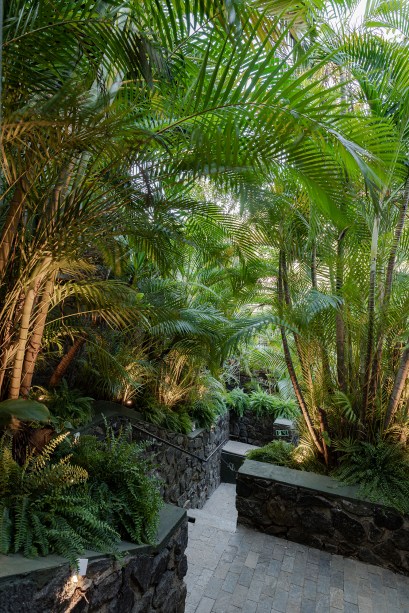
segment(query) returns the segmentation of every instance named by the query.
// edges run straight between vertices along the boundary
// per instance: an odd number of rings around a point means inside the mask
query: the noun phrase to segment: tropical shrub
[[[250,400],[248,395],[240,387],[236,387],[226,394],[226,403],[228,408],[234,411],[241,417],[243,416],[245,411],[249,408]]]
[[[299,465],[294,458],[294,447],[292,444],[285,441],[275,440],[260,448],[248,451],[246,455],[247,458],[253,460],[270,463],[291,468],[299,468]]]
[[[87,424],[91,420],[93,413],[93,398],[84,395],[80,390],[68,387],[67,381],[63,379],[58,387],[48,390],[44,388],[37,388],[37,392],[50,411],[51,417],[50,422],[58,428],[62,426],[68,427],[76,427]]]
[[[256,416],[260,417],[264,415],[269,415],[276,418],[280,417],[289,418],[287,419],[295,418],[299,413],[296,403],[291,400],[283,400],[278,396],[270,394],[259,388],[251,393],[249,397],[249,408],[254,412]]]
[[[360,494],[371,501],[391,506],[405,513],[409,513],[409,454],[407,449],[401,444],[389,441],[379,440],[375,443],[347,439],[337,443],[336,449],[342,453],[339,467],[332,472],[333,476],[347,484],[354,485],[359,485]]]
[[[162,505],[159,482],[153,475],[153,468],[150,462],[143,457],[144,446],[131,441],[131,427],[122,429],[116,436],[111,427],[107,426],[104,440],[98,440],[95,436],[82,435],[72,447],[73,461],[88,472],[89,478],[87,483],[89,495],[97,502],[105,521],[125,539],[138,543],[143,542],[154,542],[157,530],[159,509]]]
[[[138,543],[154,541],[158,522],[158,513],[162,504],[159,483],[153,472],[151,464],[142,457],[143,447],[129,441],[129,431],[123,430],[116,437],[111,428],[107,427],[106,438],[102,442],[93,436],[81,436],[78,441],[69,442],[68,432],[55,437],[38,453],[30,453],[21,466],[13,457],[13,440],[11,434],[4,434],[0,442],[0,551],[5,554],[21,552],[28,557],[57,553],[65,557],[75,566],[78,556],[87,548],[115,553],[118,542],[122,538]]]
[[[90,494],[86,486],[88,475],[87,471],[73,462],[70,455],[64,454],[59,460],[55,456],[56,450],[66,438],[67,434],[58,435],[38,455],[30,454],[21,467],[13,458],[11,436],[5,434],[0,441],[0,551],[4,554],[21,552],[28,557],[57,553],[65,557],[74,565],[79,555],[87,548],[98,549],[102,551],[114,551],[120,536],[111,525],[102,519],[98,502]]]

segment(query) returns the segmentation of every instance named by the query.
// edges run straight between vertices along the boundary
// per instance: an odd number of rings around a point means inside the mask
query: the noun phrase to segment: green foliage
[[[186,407],[182,406],[171,409],[164,405],[160,405],[150,398],[140,409],[141,412],[145,420],[163,428],[176,432],[187,434],[192,431],[193,425],[190,417],[187,411]]]
[[[87,396],[83,396],[81,391],[77,389],[73,389],[69,387],[67,382],[64,378],[60,385],[53,389],[49,390],[42,388],[38,388],[40,393],[48,407],[50,411],[52,424],[58,429],[62,427],[78,427],[86,424],[91,420],[93,412],[92,409],[93,398]]]
[[[72,462],[69,454],[58,460],[54,457],[58,446],[66,439],[67,433],[56,437],[47,445],[39,455],[30,455],[22,467],[12,458],[12,438],[4,434],[0,443],[0,551],[4,554],[21,552],[28,557],[57,553],[65,557],[74,565],[79,555],[87,548],[98,549],[102,551],[114,551],[120,535],[107,523],[101,519],[99,506],[87,490],[86,485],[88,474],[85,469]]]
[[[146,542],[151,543],[155,539],[158,522],[158,513],[162,504],[159,482],[153,475],[153,468],[150,462],[143,457],[144,446],[131,441],[131,427],[121,430],[116,436],[111,427],[106,425],[106,434],[104,440],[98,440],[95,436],[82,435],[73,446],[73,460],[88,472],[89,476],[88,484],[89,494],[98,503],[104,518],[123,538],[136,543]]]
[[[248,395],[241,388],[237,387],[229,392],[226,396],[226,403],[229,409],[233,410],[241,417],[243,416],[245,411],[249,408],[250,400]]]
[[[270,463],[291,468],[299,468],[299,465],[294,458],[294,447],[292,444],[285,441],[275,440],[258,449],[251,450],[246,454],[249,459],[264,462]]]
[[[402,512],[409,513],[409,457],[407,449],[399,443],[393,443],[383,440],[379,440],[374,444],[365,441],[343,440],[336,445],[337,449],[341,452],[340,465],[333,473],[334,477],[350,485],[359,485],[360,494],[372,501],[387,505],[395,508]]]
[[[23,421],[35,421],[46,422],[49,418],[49,413],[46,406],[34,400],[19,398],[17,399],[11,399],[0,402],[0,425],[8,425],[14,418]]]
[[[225,414],[226,410],[225,393],[225,389],[223,384],[215,378],[206,373],[201,376],[198,382],[198,388],[192,398],[192,402],[189,406],[189,414],[191,418],[198,427],[208,428],[215,424],[219,416]]]
[[[270,394],[259,388],[255,390],[250,394],[249,401],[249,408],[254,412],[256,416],[260,417],[264,415],[269,415],[276,418],[281,417],[292,419],[298,416],[299,412],[296,403],[291,400],[283,400],[278,396]]]

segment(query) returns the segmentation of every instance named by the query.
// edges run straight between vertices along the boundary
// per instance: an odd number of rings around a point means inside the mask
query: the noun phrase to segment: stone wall
[[[230,411],[230,435],[233,440],[258,446],[263,446],[275,439],[281,438],[283,440],[291,441],[294,435],[294,431],[286,425],[275,424],[276,418],[272,416],[268,415],[257,417],[255,413],[250,410],[246,410],[241,418],[235,411]],[[289,431],[289,436],[280,436],[284,429]]]
[[[238,511],[238,522],[264,532],[344,556],[351,557],[409,575],[409,517],[403,516],[389,508],[361,500],[357,494],[357,488],[343,485],[328,477],[254,461],[246,460],[237,475],[236,504]]]
[[[144,421],[136,411],[113,403],[97,402],[97,410],[103,412],[116,430],[122,423],[130,421],[133,427],[133,439],[137,441],[147,440],[152,442],[148,448],[149,454],[154,454],[157,471],[163,482],[162,494],[165,501],[186,508],[202,508],[207,499],[220,484],[220,468],[222,447],[229,437],[229,414],[220,417],[214,430],[199,429],[188,435],[178,434]],[[102,426],[95,423],[90,430],[95,433],[103,433]],[[179,448],[172,447],[154,438],[156,436],[174,445]]]
[[[187,517],[183,510],[168,506],[162,511],[158,544],[153,547],[122,544],[121,549],[128,552],[119,562],[89,551],[85,556],[89,559],[87,573],[74,582],[72,572],[62,557],[52,556],[30,560],[18,555],[0,557],[0,609],[1,613],[109,613],[183,613],[185,609],[186,587],[183,581],[187,568],[185,552],[187,544]]]

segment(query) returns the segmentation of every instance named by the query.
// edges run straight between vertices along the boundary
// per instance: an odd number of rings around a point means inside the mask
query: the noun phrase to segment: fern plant
[[[296,417],[299,412],[296,403],[292,400],[284,400],[277,396],[270,394],[259,388],[252,392],[249,399],[249,408],[259,417],[265,415],[269,415],[276,418],[283,417],[291,419]]]
[[[63,379],[60,385],[54,389],[49,390],[39,387],[38,391],[51,413],[51,422],[58,428],[67,423],[68,427],[72,426],[76,427],[87,424],[92,419],[92,408],[93,398],[86,396],[78,389],[73,389],[69,387],[67,381]]]
[[[340,465],[333,473],[334,477],[348,484],[359,485],[360,494],[370,500],[393,507],[402,512],[409,513],[409,458],[407,450],[400,444],[379,440],[374,444],[364,441],[357,441],[346,439],[336,444],[336,449],[341,452]]]
[[[87,435],[80,437],[78,442],[73,446],[73,456],[77,464],[87,470],[89,475],[88,486],[90,495],[104,512],[104,519],[125,539],[130,539],[136,543],[146,542],[151,543],[155,539],[158,522],[158,513],[162,503],[159,480],[153,476],[153,467],[143,456],[144,446],[131,441],[131,427],[122,429],[117,436],[106,423],[106,435],[104,440],[100,441],[96,437]]]
[[[229,392],[226,396],[226,403],[229,408],[237,413],[241,417],[244,415],[245,411],[249,408],[250,400],[249,396],[240,388],[236,387]]]
[[[294,458],[294,446],[285,441],[275,440],[260,448],[251,450],[247,453],[247,457],[252,460],[270,463],[291,468],[300,468],[297,462]]]
[[[86,485],[88,474],[84,468],[72,463],[70,454],[57,459],[55,455],[56,450],[66,438],[67,434],[57,436],[37,455],[30,454],[22,467],[12,457],[12,438],[6,434],[0,440],[0,551],[4,554],[21,552],[28,557],[57,553],[67,558],[74,566],[79,556],[87,548],[98,549],[102,551],[114,551],[120,536],[109,524],[102,520],[99,505],[89,494]]]

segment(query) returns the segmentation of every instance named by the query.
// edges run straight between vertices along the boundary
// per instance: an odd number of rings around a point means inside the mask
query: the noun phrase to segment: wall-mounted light
[[[133,402],[132,400],[126,400],[125,404],[128,406],[132,406]]]
[[[71,579],[74,584],[77,584],[79,581],[79,577],[85,576],[87,571],[88,561],[88,559],[82,558],[84,559],[79,558],[77,562],[78,562],[78,568],[77,572],[72,575]]]

